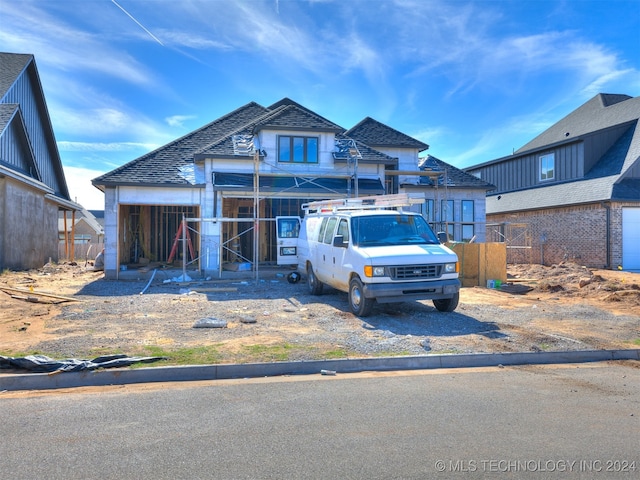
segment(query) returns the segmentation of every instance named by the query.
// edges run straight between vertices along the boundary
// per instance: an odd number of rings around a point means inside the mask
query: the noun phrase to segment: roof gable
[[[332,122],[313,111],[302,105],[292,100],[285,96],[284,98],[268,107],[269,111],[274,111],[283,106],[295,106],[300,109],[314,116],[315,117],[319,118],[343,132],[345,129]]]
[[[322,117],[307,109],[296,104],[283,104],[267,115],[257,123],[255,129],[256,131],[265,129],[272,130],[312,130],[330,132],[343,132],[344,128]]]
[[[411,148],[415,148],[420,151],[428,149],[430,146],[420,141],[371,118],[367,117],[345,132],[345,135],[351,138],[362,142],[373,147]]]
[[[559,143],[573,141],[582,136],[608,128],[640,119],[640,97],[631,97],[627,95],[611,94],[598,94],[590,100],[553,125],[515,152],[517,154],[548,147]]]
[[[61,200],[71,201],[67,186],[62,163],[55,138],[34,56],[30,54],[20,54],[0,52],[0,103],[3,107],[0,113],[0,133],[6,142],[14,142],[19,128],[23,130],[28,147],[17,149],[10,149],[8,155],[26,155],[31,157],[25,163],[34,163],[27,175],[43,183],[54,191],[54,196]],[[17,165],[25,160],[11,159],[6,163]],[[18,128],[15,122],[18,117],[23,125]],[[14,135],[14,140],[7,140],[5,135]],[[15,115],[17,105],[19,115]]]
[[[304,108],[294,104],[280,104],[274,111],[269,111],[234,130],[229,132],[223,137],[197,151],[195,158],[200,159],[213,156],[226,157],[238,157],[234,147],[234,136],[241,135],[246,135],[250,136],[261,130],[311,131],[339,133],[345,129]],[[245,152],[244,156],[249,155]]]

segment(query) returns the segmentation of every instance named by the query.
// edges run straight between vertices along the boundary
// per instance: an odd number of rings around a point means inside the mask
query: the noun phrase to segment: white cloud
[[[56,107],[51,109],[52,122],[58,139],[62,142],[83,143],[90,139],[118,139],[105,144],[132,145],[161,145],[174,138],[173,133],[167,132],[165,127],[144,116],[137,113],[119,109],[115,103],[113,107],[81,108],[75,108],[55,103]]]
[[[147,87],[157,86],[155,77],[141,64],[125,51],[115,48],[111,42],[112,38],[99,30],[89,33],[72,26],[67,22],[46,13],[37,2],[13,2],[3,1],[2,6],[3,26],[0,32],[0,42],[6,51],[32,53],[36,56],[39,67],[44,67],[65,72],[91,72]],[[103,22],[102,29],[107,23],[105,13],[98,2],[86,2],[86,4],[73,3],[71,8],[82,7],[88,8],[85,14],[89,17],[102,17]],[[70,11],[69,16],[80,13],[75,11]]]
[[[89,210],[104,210],[104,194],[91,184],[91,180],[105,173],[104,171],[93,170],[85,168],[65,166],[64,168],[65,176],[71,199]]]
[[[165,118],[166,123],[170,126],[173,127],[183,127],[185,121],[190,120],[196,118],[195,116],[183,115],[176,115]]]

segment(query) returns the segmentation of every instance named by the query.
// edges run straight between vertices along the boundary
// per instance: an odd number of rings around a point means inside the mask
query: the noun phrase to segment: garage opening
[[[195,206],[172,205],[168,206],[122,205],[120,209],[120,226],[121,232],[119,250],[119,263],[134,265],[152,262],[168,263],[183,217],[194,218],[199,216],[199,208]],[[199,244],[199,224],[187,222],[187,235],[193,247],[192,251],[187,248],[188,262],[197,261]],[[182,263],[183,252],[181,248],[175,248],[172,262]]]

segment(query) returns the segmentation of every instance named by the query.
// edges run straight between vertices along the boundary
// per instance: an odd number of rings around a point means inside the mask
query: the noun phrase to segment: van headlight
[[[448,274],[451,273],[457,273],[458,271],[458,264],[457,262],[455,263],[450,263],[444,264],[444,273]]]
[[[364,273],[366,277],[380,277],[385,276],[385,267],[381,266],[372,266],[368,265],[364,267]]]

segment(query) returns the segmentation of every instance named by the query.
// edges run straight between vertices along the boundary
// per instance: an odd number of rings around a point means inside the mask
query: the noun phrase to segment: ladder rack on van
[[[352,198],[317,201],[307,203],[302,205],[302,209],[307,213],[314,210],[315,212],[324,211],[330,212],[337,211],[369,209],[388,209],[406,207],[417,204],[422,204],[425,200],[425,193],[402,193],[396,194]]]

